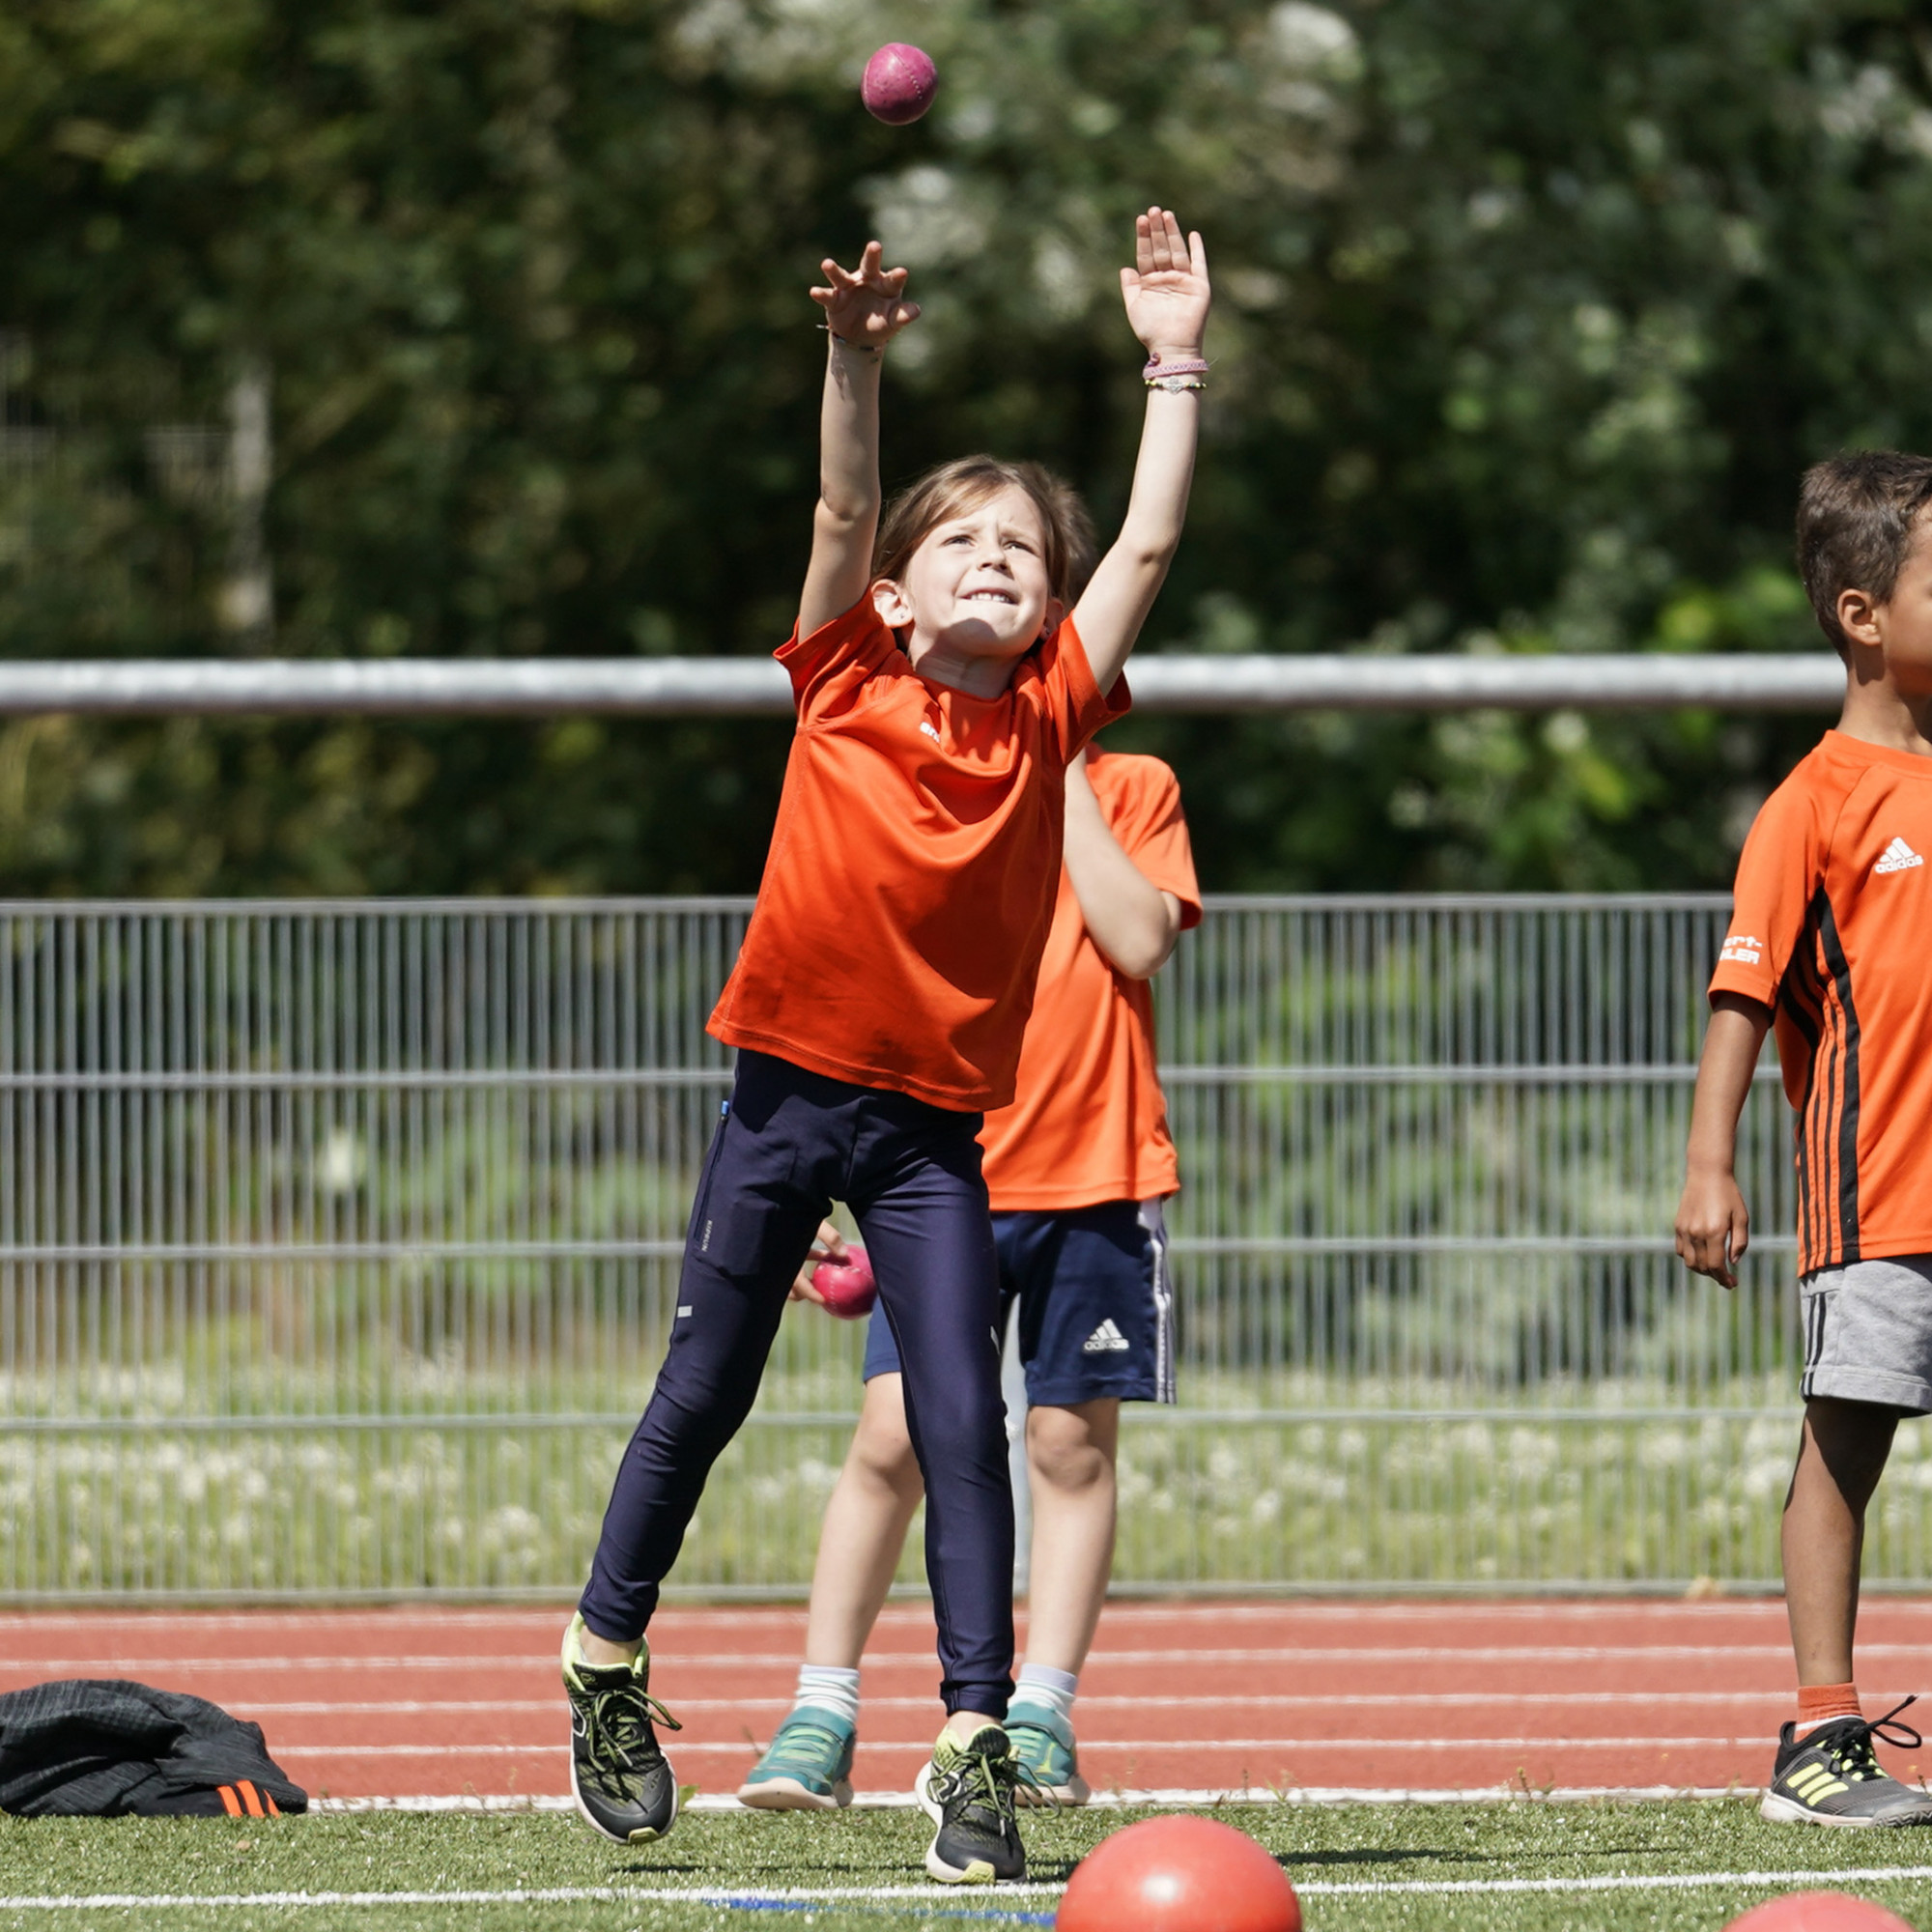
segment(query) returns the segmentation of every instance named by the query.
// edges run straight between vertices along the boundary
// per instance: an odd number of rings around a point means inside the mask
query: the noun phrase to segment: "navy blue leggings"
[[[1013,1515],[1000,1375],[998,1269],[977,1136],[981,1117],[942,1110],[903,1094],[846,1084],[749,1050],[744,1052],[703,1172],[690,1223],[670,1344],[648,1406],[620,1464],[581,1610],[588,1629],[611,1641],[628,1641],[646,1628],[714,1462],[748,1416],[794,1278],[830,1202],[842,1199],[855,1211],[903,1366],[906,1414],[926,1492],[925,1557],[937,1618],[945,1708],[1003,1717],[1011,1691]]]

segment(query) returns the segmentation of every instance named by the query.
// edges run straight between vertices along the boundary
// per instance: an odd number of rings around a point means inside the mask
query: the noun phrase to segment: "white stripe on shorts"
[[[1173,1406],[1177,1401],[1174,1357],[1174,1310],[1162,1198],[1154,1197],[1139,1203],[1139,1219],[1149,1237],[1151,1264],[1150,1274],[1155,1331],[1155,1401]]]

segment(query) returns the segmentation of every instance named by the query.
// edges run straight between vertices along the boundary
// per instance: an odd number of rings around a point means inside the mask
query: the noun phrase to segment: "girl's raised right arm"
[[[885,346],[920,314],[918,305],[903,299],[907,270],[883,270],[880,243],[868,242],[857,271],[849,274],[828,258],[821,265],[829,286],[811,288],[811,297],[825,311],[830,347],[821,412],[821,489],[814,518],[813,543],[799,612],[799,635],[804,638],[851,609],[867,591],[881,503],[879,462],[879,389]]]

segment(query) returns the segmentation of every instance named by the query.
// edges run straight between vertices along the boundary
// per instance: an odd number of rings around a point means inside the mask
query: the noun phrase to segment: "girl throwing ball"
[[[617,1841],[647,1842],[672,1828],[677,1785],[654,1728],[675,1723],[649,1694],[645,1630],[714,1461],[748,1416],[792,1282],[834,1198],[848,1203],[862,1230],[903,1374],[905,1419],[927,1495],[926,1545],[947,1717],[926,1788],[936,1824],[926,1869],[945,1882],[988,1883],[1025,1873],[1013,1794],[1022,1776],[1002,1725],[1011,1692],[1013,1515],[999,1378],[999,1271],[977,1137],[985,1110],[1008,1105],[1061,874],[1065,771],[1096,730],[1129,707],[1122,670],[1178,547],[1195,457],[1209,289],[1204,244],[1157,208],[1136,220],[1135,265],[1121,275],[1128,321],[1148,353],[1146,423],[1125,523],[1068,612],[1085,515],[1071,490],[1037,466],[967,456],[923,476],[881,513],[878,435],[880,371],[892,342],[920,313],[872,242],[852,273],[827,260],[817,300],[829,338],[814,542],[794,634],[777,655],[791,676],[799,719],[757,906],[709,1030],[739,1056],[693,1206],[670,1344],[649,1404],[619,1467],[588,1582],[563,1643],[563,1675],[573,1713],[573,1786],[587,1821]]]

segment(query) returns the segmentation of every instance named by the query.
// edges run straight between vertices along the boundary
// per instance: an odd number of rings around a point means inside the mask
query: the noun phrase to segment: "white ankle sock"
[[[856,1727],[859,1712],[860,1672],[858,1668],[808,1665],[800,1667],[793,1709],[805,1706],[836,1714]]]
[[[1064,1721],[1069,1721],[1077,1688],[1078,1674],[1028,1663],[1021,1668],[1014,1701],[1044,1707]]]

